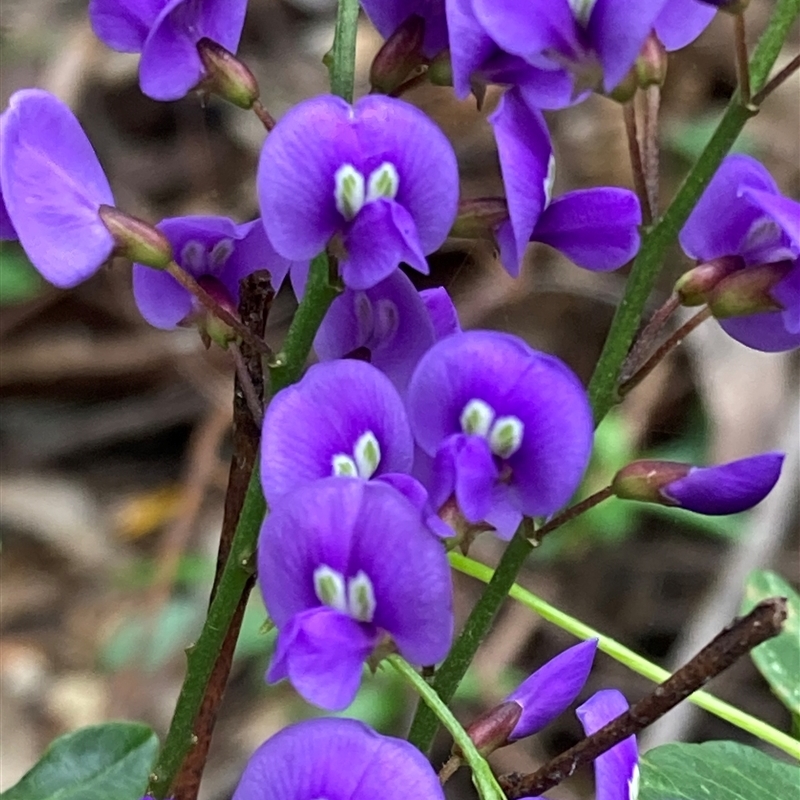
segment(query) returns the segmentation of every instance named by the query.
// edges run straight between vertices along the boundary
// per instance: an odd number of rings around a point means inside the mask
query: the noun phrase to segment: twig
[[[253,102],[252,109],[263,125],[267,132],[271,132],[274,128],[276,124],[276,121],[261,102],[261,101],[257,99]]]
[[[633,99],[623,105],[623,113],[634,186],[640,201],[644,225],[650,225],[653,220],[653,211],[651,207],[638,136],[636,119],[635,100]]]
[[[652,349],[654,341],[672,315],[680,306],[680,300],[677,294],[672,294],[663,305],[655,311],[638,335],[620,371],[620,382],[624,383],[636,372],[638,365],[642,360],[643,354]]]
[[[613,496],[613,491],[611,486],[607,486],[576,504],[568,508],[534,531],[530,537],[530,541],[537,544],[540,543],[543,537],[553,531],[570,521],[581,515],[605,500]]]
[[[657,85],[651,85],[645,91],[645,100],[643,142],[643,156],[644,178],[650,208],[653,218],[657,217],[659,212],[660,174],[658,129],[661,94],[661,87]]]
[[[709,308],[705,307],[691,318],[668,338],[637,370],[632,376],[620,384],[618,391],[620,396],[624,397],[655,369],[655,367],[693,331],[712,315]]]
[[[235,367],[237,380],[253,420],[260,429],[263,421],[263,414],[262,401],[256,391],[239,347],[234,343],[230,343],[228,347],[233,359]]]
[[[733,15],[737,78],[739,86],[741,102],[745,106],[750,106],[752,101],[751,94],[750,75],[746,37],[745,14],[743,10]]]
[[[752,104],[758,106],[762,104],[764,100],[796,72],[800,67],[800,53],[790,61],[788,65],[781,70],[758,92],[752,98]]]
[[[510,800],[541,794],[557,785],[570,776],[581,766],[589,763],[628,737],[637,734],[758,645],[780,633],[787,614],[788,601],[784,598],[771,598],[761,602],[747,615],[735,621],[685,665],[647,696],[635,704],[627,711],[532,774],[522,775],[516,773],[500,776],[499,782]]]

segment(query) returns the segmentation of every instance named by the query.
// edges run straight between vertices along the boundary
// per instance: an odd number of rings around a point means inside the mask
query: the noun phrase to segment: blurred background
[[[205,349],[195,331],[157,332],[140,319],[131,297],[129,265],[117,262],[71,292],[44,285],[14,244],[0,251],[0,765],[0,791],[16,783],[52,738],[79,726],[120,718],[145,720],[163,735],[184,673],[184,650],[201,626],[214,565],[230,454],[232,367],[226,352]],[[643,454],[711,464],[775,448],[789,452],[781,483],[769,499],[749,514],[713,519],[610,501],[555,535],[533,553],[519,580],[536,594],[665,667],[675,666],[700,647],[737,613],[750,569],[768,568],[798,585],[798,358],[749,352],[707,322],[604,422],[583,492],[599,489],[629,459]],[[113,53],[92,36],[84,2],[72,0],[2,0],[1,105],[16,89],[36,85],[57,94],[75,110],[100,156],[120,207],[147,220],[196,213],[225,214],[241,221],[256,217],[255,168],[264,133],[256,117],[213,99],[204,106],[195,96],[169,105],[144,98],[137,85],[137,56]],[[489,246],[452,244],[433,258],[430,278],[414,276],[420,286],[445,285],[456,300],[464,326],[509,330],[564,359],[587,382],[624,283],[624,272],[598,276],[578,269],[542,245],[531,246],[521,279],[506,276]],[[262,679],[274,636],[262,633],[264,607],[252,598],[200,795],[206,800],[228,800],[246,759],[261,742],[285,724],[313,713],[285,683],[267,688]],[[261,82],[263,102],[276,118],[297,101],[328,89],[322,57],[332,42],[334,3],[329,0],[251,0],[240,53]],[[672,57],[663,101],[662,148],[663,198],[668,198],[704,145],[735,85],[731,20],[720,15],[695,45]],[[519,680],[575,640],[509,601],[464,683],[454,709],[465,723],[504,696]],[[556,193],[596,184],[631,185],[621,110],[613,102],[596,98],[549,117],[558,157]],[[497,98],[491,94],[482,114],[444,89],[422,88],[406,96],[433,116],[452,140],[461,163],[464,197],[497,193],[501,186],[491,132],[484,118]],[[786,194],[800,194],[800,78],[793,76],[748,126],[736,147],[762,159]],[[414,700],[386,671],[366,682],[350,714],[361,717],[383,732],[405,734]],[[747,658],[713,683],[713,692],[787,731],[790,717]],[[498,771],[529,771],[579,739],[581,729],[570,712],[541,733],[493,756]],[[746,734],[705,713],[674,712],[645,737],[644,747],[669,739],[732,738],[753,744]],[[599,688],[618,687],[636,701],[651,685],[600,653],[581,700]],[[366,20],[361,20],[358,91],[365,92],[368,66],[381,41]],[[295,305],[290,292],[283,291],[273,307],[267,338],[279,345]],[[661,303],[688,261],[675,247],[665,267],[652,307]],[[481,588],[474,581],[456,575],[457,615],[463,621]],[[592,797],[588,772],[550,794],[563,800]],[[753,41],[764,25],[773,2],[753,0],[747,19]],[[491,564],[498,559],[500,543],[485,534],[470,554]],[[472,798],[466,773],[449,784],[452,798]],[[786,64],[798,51],[797,27],[776,66]],[[437,764],[445,759],[451,742],[442,735],[436,751]]]

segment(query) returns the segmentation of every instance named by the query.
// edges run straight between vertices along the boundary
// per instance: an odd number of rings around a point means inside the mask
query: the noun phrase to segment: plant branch
[[[359,0],[339,0],[333,45],[329,63],[331,91],[349,103],[353,103],[355,68],[355,51],[359,9]]]
[[[738,91],[732,98],[714,134],[660,221],[644,234],[641,249],[632,266],[624,295],[615,315],[599,360],[589,386],[589,392],[596,423],[620,400],[617,390],[618,375],[638,328],[645,306],[665,257],[702,193],[748,120],[758,109],[743,104]],[[779,53],[790,26],[800,11],[800,0],[779,0],[750,62],[751,85],[757,91],[762,87]]]
[[[742,103],[747,106],[752,102],[752,98],[746,38],[746,26],[744,9],[733,15],[737,79]]]
[[[570,776],[581,766],[589,763],[625,739],[640,732],[757,646],[780,633],[787,616],[787,600],[783,598],[771,598],[761,602],[747,615],[737,620],[724,630],[692,659],[644,698],[633,705],[627,711],[532,774],[526,775],[512,774],[501,776],[500,783],[510,800],[541,794],[557,785]]]
[[[660,197],[660,155],[658,133],[660,104],[661,98],[661,86],[653,85],[647,88],[644,93],[645,103],[643,133],[643,156],[644,178],[652,219],[658,218]]]
[[[234,343],[230,343],[228,347],[234,363],[238,385],[241,389],[241,393],[254,423],[260,430],[263,420],[262,398],[263,392],[259,394],[256,390],[247,368],[244,358],[239,347]]]
[[[753,105],[761,105],[766,98],[778,88],[796,72],[800,69],[800,54],[798,54],[763,87],[752,99]]]
[[[533,532],[529,540],[534,547],[540,544],[544,536],[559,528],[565,524],[592,509],[600,503],[613,496],[612,486],[607,486],[578,503],[566,509]]]
[[[274,128],[276,124],[276,121],[258,98],[253,102],[252,109],[264,127],[267,132],[271,132]]]
[[[644,169],[637,128],[635,104],[635,97],[622,106],[625,128],[634,186],[641,205],[643,223],[648,226],[652,223],[653,217]]]

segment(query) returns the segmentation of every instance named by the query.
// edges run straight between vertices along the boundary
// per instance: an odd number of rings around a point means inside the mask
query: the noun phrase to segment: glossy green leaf
[[[641,777],[640,800],[753,800],[797,800],[800,783],[800,766],[779,761],[754,748],[729,741],[713,741],[701,744],[668,744],[649,751],[640,758]]]
[[[742,604],[742,613],[748,613],[760,600],[770,597],[786,597],[788,601],[788,615],[782,632],[777,636],[763,643],[751,652],[751,656],[756,666],[768,683],[776,696],[795,716],[800,716],[800,595],[782,578],[774,572],[763,570],[756,570],[749,575],[746,585],[744,600]]]
[[[115,722],[83,728],[58,738],[52,742],[39,761],[17,784],[0,795],[1,800],[112,800],[139,800],[144,793],[150,772],[158,747],[157,737],[147,725],[129,722]]]

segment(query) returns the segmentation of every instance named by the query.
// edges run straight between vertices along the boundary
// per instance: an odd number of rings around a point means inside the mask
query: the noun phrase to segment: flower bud
[[[479,198],[460,202],[456,219],[450,232],[450,236],[457,238],[472,239],[493,239],[495,227],[509,217],[508,207],[504,198]]]
[[[521,716],[523,709],[521,705],[515,701],[504,701],[475,719],[465,730],[481,755],[485,756],[509,743],[509,739]],[[460,748],[455,745],[452,752],[456,755],[462,755]]]
[[[127,214],[112,206],[102,204],[99,208],[99,217],[114,239],[114,255],[122,256],[134,262],[156,269],[165,269],[174,259],[172,247],[164,234],[152,225]]]
[[[634,67],[638,86],[643,89],[652,86],[663,86],[666,79],[668,60],[666,48],[652,31],[645,41],[636,60]]]
[[[730,256],[724,256],[699,264],[682,275],[675,284],[675,290],[683,306],[697,306],[704,305],[708,300],[708,294],[715,288],[718,283],[728,276],[745,268],[745,263],[741,256],[734,255]]]
[[[785,454],[771,452],[716,466],[702,467],[664,461],[640,461],[631,463],[619,471],[612,481],[612,490],[617,497],[678,507],[708,515],[727,515],[747,510],[763,500],[778,480]]]
[[[431,84],[438,86],[442,86],[449,87],[453,86],[453,76],[451,58],[449,50],[443,50],[430,61],[428,69],[428,78]]]
[[[783,310],[783,306],[773,297],[772,291],[786,276],[793,266],[789,261],[753,266],[739,271],[719,282],[709,294],[708,303],[714,318],[722,319]]]
[[[425,34],[425,21],[420,15],[412,14],[385,42],[374,58],[370,71],[370,81],[373,91],[390,94],[408,78],[411,72],[422,66],[426,61],[423,52],[423,45]]]
[[[250,109],[259,97],[260,92],[258,84],[250,69],[234,55],[216,42],[204,37],[197,42],[197,50],[205,69],[206,75],[198,88],[217,95],[243,109]]]

